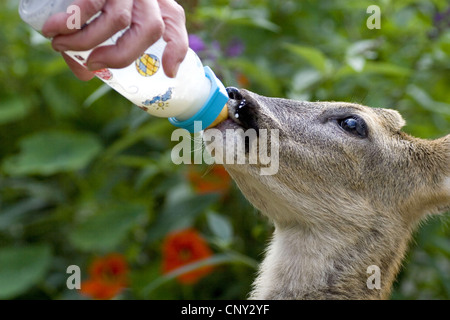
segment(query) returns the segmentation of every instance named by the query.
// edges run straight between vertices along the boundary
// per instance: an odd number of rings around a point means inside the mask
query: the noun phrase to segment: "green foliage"
[[[49,245],[31,245],[33,246],[19,247],[9,247],[0,249],[0,298],[14,297],[28,289],[43,278],[51,262],[51,253]]]
[[[74,228],[69,235],[69,238],[75,248],[85,251],[103,251],[107,253],[116,250],[119,245],[125,240],[127,235],[134,225],[136,225],[145,214],[147,210],[146,206],[134,204],[117,204],[103,209],[100,213],[89,217]]]
[[[3,168],[6,173],[12,175],[31,175],[35,174],[46,175],[52,175],[59,172],[69,172],[82,169],[101,151],[101,146],[96,136],[82,132],[78,132],[68,133],[60,131],[53,131],[51,132],[39,132],[23,139],[20,143],[20,153],[5,160]]]
[[[249,291],[257,263],[273,228],[248,203],[234,185],[226,194],[198,194],[188,179],[189,167],[173,165],[170,158],[172,126],[166,120],[149,117],[96,79],[84,84],[73,76],[59,55],[52,51],[49,43],[22,22],[17,14],[18,0],[7,0],[0,2],[0,138],[0,298],[16,298],[79,299],[81,295],[66,288],[67,266],[80,265],[84,279],[88,277],[89,264],[96,256],[114,251],[122,253],[130,265],[130,289],[119,297],[126,299],[211,299],[244,299]],[[374,1],[357,1],[191,0],[179,2],[185,7],[189,32],[202,38],[207,48],[198,54],[221,78],[226,86],[242,86],[264,95],[297,99],[346,101],[399,110],[407,121],[406,131],[421,138],[435,138],[450,133],[450,40],[449,17],[439,20],[436,14],[444,14],[449,6],[446,0],[386,0],[377,2],[381,9],[381,29],[368,30],[366,8]],[[445,217],[432,219],[418,232],[393,293],[393,298],[410,299],[450,299],[450,231]],[[169,232],[184,227],[193,227],[200,231],[214,251],[214,255],[201,263],[215,266],[214,272],[194,285],[181,285],[176,280],[176,276],[196,266],[189,265],[165,275],[161,273],[163,239]],[[227,53],[235,40],[243,44],[242,52],[234,54]]]

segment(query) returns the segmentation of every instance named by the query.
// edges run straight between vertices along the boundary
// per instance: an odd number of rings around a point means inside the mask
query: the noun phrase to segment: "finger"
[[[44,36],[52,38],[57,35],[64,34],[71,34],[79,31],[79,29],[69,28],[68,23],[67,23],[71,17],[75,13],[69,13],[63,12],[54,15],[47,20],[43,27],[42,32]],[[102,10],[107,0],[76,0],[71,4],[79,8],[80,18],[80,26],[82,26],[101,10]]]
[[[133,13],[131,26],[118,40],[116,44],[111,46],[103,46],[95,49],[91,54],[88,60],[88,68],[91,70],[98,70],[106,67],[115,68],[123,68],[128,66],[144,53],[146,49],[158,40],[162,35],[164,31],[164,26],[159,7],[156,1],[133,1]]]
[[[77,62],[71,58],[71,57],[64,53],[62,53],[62,55],[67,64],[72,71],[75,75],[78,78],[83,81],[88,81],[92,79],[95,75],[94,73],[88,70]]]
[[[167,76],[172,77],[176,76],[179,66],[184,59],[188,50],[188,36],[185,24],[186,22],[184,10],[179,4],[172,0],[159,0],[159,4],[163,20],[165,25],[165,29],[163,37],[167,43],[162,60],[163,67]]]
[[[131,24],[132,18],[133,0],[109,0],[104,7],[101,15],[87,26],[78,32],[68,35],[64,35],[55,37],[52,43],[54,49],[58,51],[67,51],[65,50],[82,51],[89,50],[101,44],[110,38],[119,31],[125,29]]]
[[[46,21],[41,31],[44,36],[48,38],[52,38],[59,34],[62,34],[62,30],[65,30],[66,34],[67,32],[67,20],[70,16],[68,14],[64,12],[60,12],[53,15]],[[76,30],[71,30],[71,32],[74,32],[78,30]]]

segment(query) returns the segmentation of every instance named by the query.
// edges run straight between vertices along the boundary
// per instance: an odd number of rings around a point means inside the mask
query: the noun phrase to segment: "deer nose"
[[[226,90],[230,99],[237,100],[242,100],[243,98],[243,97],[238,89],[234,87],[227,87]]]

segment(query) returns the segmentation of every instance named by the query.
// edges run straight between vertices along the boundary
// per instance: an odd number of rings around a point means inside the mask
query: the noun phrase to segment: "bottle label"
[[[159,95],[147,100],[142,103],[144,107],[141,108],[148,112],[148,106],[156,108],[156,110],[163,110],[169,106],[169,101],[172,97],[173,92],[174,88],[170,87],[167,91],[167,92],[162,95]]]
[[[174,86],[167,87],[167,79],[164,80],[165,76],[162,67],[160,58],[165,46],[164,40],[160,40],[152,46],[141,56],[133,63],[127,67],[122,69],[102,69],[95,72],[96,76],[142,109],[152,114],[157,115],[168,111],[174,91]],[[70,51],[65,52],[82,65],[86,67],[87,60],[91,51],[78,52]],[[114,45],[120,37],[126,31],[122,31],[101,45]]]

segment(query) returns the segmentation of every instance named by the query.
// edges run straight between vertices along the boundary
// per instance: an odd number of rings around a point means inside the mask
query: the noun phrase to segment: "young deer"
[[[398,111],[365,107],[357,104],[334,102],[310,102],[264,97],[248,91],[229,87],[229,119],[214,128],[224,133],[229,129],[279,130],[279,169],[275,175],[260,175],[261,164],[223,164],[249,201],[274,223],[275,230],[250,297],[254,299],[384,299],[390,296],[391,286],[398,272],[413,231],[425,216],[444,212],[450,209],[450,135],[433,141],[414,138],[400,131],[405,123]],[[378,266],[381,274],[381,289],[369,289],[367,268],[373,265]],[[235,130],[235,135],[225,135],[230,146],[243,137]],[[246,152],[257,144],[249,141]],[[216,151],[215,158],[221,155]]]

